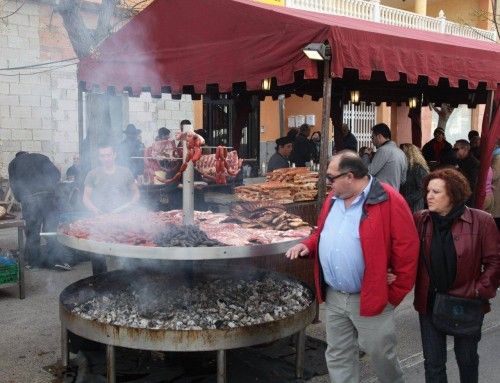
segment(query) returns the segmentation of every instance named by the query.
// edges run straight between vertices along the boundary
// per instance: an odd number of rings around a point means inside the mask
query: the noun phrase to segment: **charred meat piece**
[[[154,238],[155,243],[159,246],[168,247],[193,247],[204,246],[208,247],[217,246],[225,246],[224,244],[216,240],[211,239],[200,229],[196,226],[192,225],[173,225],[165,227],[167,228],[156,235]]]

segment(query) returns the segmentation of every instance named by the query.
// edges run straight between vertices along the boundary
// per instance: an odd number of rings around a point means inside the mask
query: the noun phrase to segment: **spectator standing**
[[[290,166],[289,159],[288,159],[291,153],[293,145],[291,139],[287,136],[276,139],[276,152],[271,156],[267,167],[267,171],[270,172],[276,169],[287,168]]]
[[[423,146],[422,151],[423,155],[427,162],[431,163],[433,162],[438,165],[443,162],[447,162],[447,158],[452,154],[452,145],[446,140],[445,135],[445,131],[439,127],[435,129],[433,134],[434,138],[432,139]]]
[[[134,124],[128,124],[124,132],[126,138],[119,144],[118,151],[118,163],[122,166],[127,167],[133,174],[134,178],[143,173],[144,171],[144,163],[143,159],[144,155],[144,145],[140,139],[141,130],[137,129]],[[139,158],[131,158],[133,157],[141,157]]]
[[[467,203],[468,206],[474,206],[474,197],[475,189],[477,182],[479,174],[480,167],[480,163],[472,154],[470,145],[468,141],[464,139],[456,141],[453,149],[455,152],[457,160],[457,165],[460,171],[464,174],[468,181],[470,187],[472,191],[472,194],[468,200]]]
[[[429,172],[429,168],[423,156],[418,148],[414,145],[409,143],[401,144],[401,148],[406,156],[408,166],[406,176],[406,181],[401,186],[400,191],[408,203],[411,210],[414,212],[424,209],[424,204],[423,181],[425,177]]]
[[[313,159],[314,153],[313,146],[308,138],[311,132],[311,128],[308,124],[304,124],[299,128],[299,132],[295,139],[295,141],[293,144],[293,149],[291,155],[291,162],[294,163],[298,167],[305,167],[307,162]]]
[[[341,128],[343,144],[343,149],[346,149],[351,150],[356,152],[358,150],[357,147],[358,145],[357,140],[353,133],[350,130],[347,124],[343,123]]]
[[[482,211],[466,207],[465,202],[471,193],[467,179],[455,169],[447,168],[434,171],[427,176],[423,184],[429,209],[415,213],[415,220],[423,248],[419,263],[416,282],[414,305],[419,314],[426,382],[447,382],[446,372],[447,334],[436,327],[432,317],[437,293],[444,293],[454,297],[483,300],[484,312],[489,311],[488,299],[494,298],[499,284],[500,272],[499,240],[498,232],[490,215]],[[454,336],[454,349],[461,383],[477,383],[479,359],[477,351],[481,333],[480,329],[475,334]],[[451,304],[449,309],[454,308],[454,316],[458,312]]]
[[[481,156],[480,149],[480,137],[479,132],[475,130],[471,130],[468,134],[468,139],[470,143],[471,147],[471,152],[474,157],[479,160],[480,160],[480,154]]]
[[[313,153],[313,157],[312,159],[315,163],[319,163],[321,146],[321,133],[318,131],[312,133],[310,141],[311,141]]]
[[[402,150],[397,146],[395,142],[391,140],[391,132],[389,128],[385,123],[375,125],[372,129],[372,141],[377,150],[370,161],[371,149],[364,150],[363,161],[368,168],[370,174],[377,178],[381,182],[389,184],[397,190],[399,190],[401,184],[405,182],[407,167],[406,157]]]
[[[326,317],[327,349],[325,354],[331,382],[359,382],[359,346],[369,355],[379,381],[386,383],[399,383],[405,381],[397,359],[394,309],[411,290],[415,279],[418,255],[418,237],[409,208],[401,195],[389,185],[383,184],[368,174],[368,170],[358,155],[349,151],[343,151],[333,156],[327,170],[327,178],[332,184],[333,190],[324,202],[318,221],[318,227],[308,239],[288,250],[286,255],[290,260],[299,257],[313,257],[315,264],[315,282],[317,299],[321,303],[326,300]],[[397,277],[392,282],[387,277],[388,267]]]
[[[80,159],[78,155],[73,156],[73,163],[66,171],[66,179],[68,180],[72,180],[78,182],[79,179],[81,174]]]
[[[56,194],[60,179],[60,172],[47,156],[38,153],[18,152],[13,160],[9,163],[8,170],[10,185],[14,196],[21,204],[23,218],[26,224],[25,230],[26,240],[26,260],[29,265],[37,267],[55,267],[67,270],[69,266],[63,262],[62,250],[54,237],[48,237],[46,252],[40,246],[40,231],[53,232],[57,230],[58,220],[58,209]]]
[[[298,135],[300,129],[293,127],[291,128],[290,128],[286,136],[287,137],[291,139],[292,143],[294,143],[297,135]]]

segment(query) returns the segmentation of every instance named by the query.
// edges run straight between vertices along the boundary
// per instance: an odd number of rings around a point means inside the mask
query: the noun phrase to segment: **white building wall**
[[[7,177],[8,165],[17,151],[22,150],[42,153],[48,156],[63,173],[71,165],[74,154],[78,153],[78,125],[76,64],[57,69],[43,67],[26,70],[0,70],[0,177]],[[38,64],[47,60],[41,59],[41,47],[43,43],[39,36],[51,26],[41,21],[41,7],[47,7],[36,2],[26,2],[16,13],[0,22],[0,69]],[[165,95],[160,99],[152,99],[149,94],[144,94],[139,98],[129,98],[129,121],[143,131],[143,143],[150,144],[153,140],[159,127],[164,126],[174,131],[182,119],[193,119],[193,106],[190,96],[185,96],[179,101],[172,100],[170,95]],[[19,7],[19,2],[1,1],[0,16],[8,15]],[[65,36],[57,35],[52,37],[68,44]],[[54,13],[53,18],[60,17]]]

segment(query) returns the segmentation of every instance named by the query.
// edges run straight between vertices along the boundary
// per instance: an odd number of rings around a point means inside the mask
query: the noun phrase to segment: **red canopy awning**
[[[436,85],[441,77],[449,80],[450,87],[458,87],[458,80],[467,80],[469,89],[475,89],[479,82],[486,82],[488,89],[496,89],[500,78],[500,45],[430,32],[413,30],[350,18],[303,11],[238,0],[156,0],[118,31],[103,42],[94,54],[81,60],[78,67],[78,78],[88,86],[98,85],[103,89],[113,85],[118,91],[131,87],[133,94],[139,94],[144,87],[149,87],[153,95],[160,95],[162,87],[170,87],[172,93],[206,93],[207,84],[218,84],[219,92],[230,92],[234,83],[246,83],[247,90],[258,90],[264,78],[275,77],[278,85],[293,84],[295,72],[304,71],[304,78],[317,78],[317,64],[305,57],[301,49],[309,43],[328,41],[332,48],[331,72],[334,77],[342,77],[345,69],[357,69],[361,80],[370,79],[373,71],[384,71],[387,81],[397,81],[406,76],[408,83],[416,83],[420,76],[427,77],[429,85]]]

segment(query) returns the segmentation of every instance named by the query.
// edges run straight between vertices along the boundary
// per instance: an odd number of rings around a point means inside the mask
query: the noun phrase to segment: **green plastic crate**
[[[15,283],[18,282],[18,274],[19,270],[17,264],[16,264],[8,266],[0,265],[0,285],[5,284]]]

